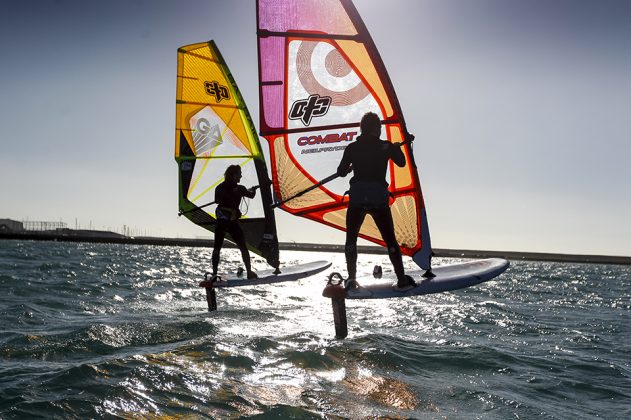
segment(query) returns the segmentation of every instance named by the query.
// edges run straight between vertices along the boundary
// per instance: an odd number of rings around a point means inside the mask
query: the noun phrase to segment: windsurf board
[[[404,297],[444,292],[464,288],[488,281],[496,277],[505,271],[510,264],[507,260],[499,258],[490,258],[461,263],[439,266],[431,269],[435,277],[427,278],[422,277],[423,271],[419,270],[407,272],[417,283],[416,287],[403,291],[396,290],[393,286],[396,282],[396,278],[393,273],[389,276],[385,275],[376,282],[374,278],[369,275],[358,277],[359,288],[348,290],[345,299],[378,299]]]
[[[279,274],[275,274],[273,269],[257,271],[258,278],[254,279],[247,279],[244,273],[241,277],[235,273],[219,274],[222,280],[211,283],[208,279],[200,282],[199,287],[206,287],[223,288],[232,287],[253,286],[267,284],[298,280],[316,274],[325,270],[332,264],[328,261],[317,261],[312,262],[281,267]]]

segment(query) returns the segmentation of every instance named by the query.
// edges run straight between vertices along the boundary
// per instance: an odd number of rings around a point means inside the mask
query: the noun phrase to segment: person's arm
[[[347,147],[344,151],[344,153],[342,159],[339,164],[337,170],[337,175],[341,177],[344,177],[349,174],[352,170],[349,151],[350,147]]]
[[[251,199],[255,197],[256,193],[256,188],[258,188],[258,186],[253,187],[249,189],[247,189],[243,186],[239,186],[241,187],[240,189],[241,195]]]
[[[398,166],[401,167],[405,166],[406,161],[405,156],[402,150],[402,143],[396,142],[398,143],[392,143],[390,147],[390,157],[393,162]]]
[[[215,203],[218,203],[222,201],[223,197],[223,186],[221,183],[215,190]]]

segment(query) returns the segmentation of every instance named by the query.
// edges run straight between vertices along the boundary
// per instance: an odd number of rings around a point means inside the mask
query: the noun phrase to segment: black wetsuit
[[[357,249],[357,240],[359,232],[366,215],[370,214],[375,222],[387,247],[390,259],[398,279],[403,279],[404,271],[400,248],[396,240],[393,221],[388,202],[389,195],[388,186],[385,177],[388,166],[388,161],[392,160],[397,166],[401,167],[405,166],[405,156],[399,146],[383,141],[376,137],[362,134],[351,144],[345,149],[343,157],[336,172],[343,177],[352,170],[354,175],[350,181],[350,201],[346,217],[346,237],[345,252],[349,277],[354,279],[356,275]]]
[[[243,185],[225,181],[218,185],[215,191],[215,200],[217,203],[217,225],[215,231],[214,249],[212,255],[212,265],[213,273],[217,272],[221,250],[226,233],[229,233],[234,241],[240,249],[245,266],[248,273],[251,271],[250,258],[243,232],[238,222],[241,215],[239,206],[243,197],[253,198],[257,192],[246,189]]]

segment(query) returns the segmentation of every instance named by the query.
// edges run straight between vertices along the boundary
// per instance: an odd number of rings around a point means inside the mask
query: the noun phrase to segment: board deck
[[[509,265],[509,261],[499,258],[491,258],[435,267],[431,270],[436,276],[432,278],[421,278],[422,270],[407,272],[417,283],[416,287],[403,292],[394,289],[392,284],[397,282],[394,275],[377,280],[370,276],[364,276],[357,278],[360,288],[346,291],[346,299],[376,299],[404,297],[436,293],[459,289],[475,285],[493,279],[505,271]]]
[[[276,283],[296,280],[310,276],[326,270],[332,263],[328,261],[316,261],[303,264],[281,267],[281,274],[275,274],[273,269],[257,271],[258,278],[249,280],[245,277],[245,273],[240,277],[233,273],[224,274],[220,273],[221,280],[212,284],[214,288],[240,287],[245,286],[251,286]],[[201,288],[206,286],[200,284]]]

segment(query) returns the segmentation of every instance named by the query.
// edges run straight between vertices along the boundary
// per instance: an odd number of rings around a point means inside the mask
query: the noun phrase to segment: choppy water
[[[335,340],[330,301],[322,297],[324,273],[293,283],[218,291],[219,311],[208,313],[203,290],[195,286],[210,262],[210,249],[75,243],[0,241],[0,418],[152,418],[168,416],[191,418],[372,418],[377,417],[451,419],[506,418],[631,418],[631,267],[623,266],[512,261],[511,268],[496,281],[454,292],[406,299],[348,301],[349,338]],[[300,252],[282,252],[284,263],[332,259],[334,271],[344,269],[344,255]],[[360,255],[360,270],[370,272],[375,261],[389,267],[384,256]],[[240,262],[236,250],[223,250],[227,268],[236,269]],[[255,259],[255,268],[265,268],[261,260]],[[447,258],[436,263],[456,262]]]

